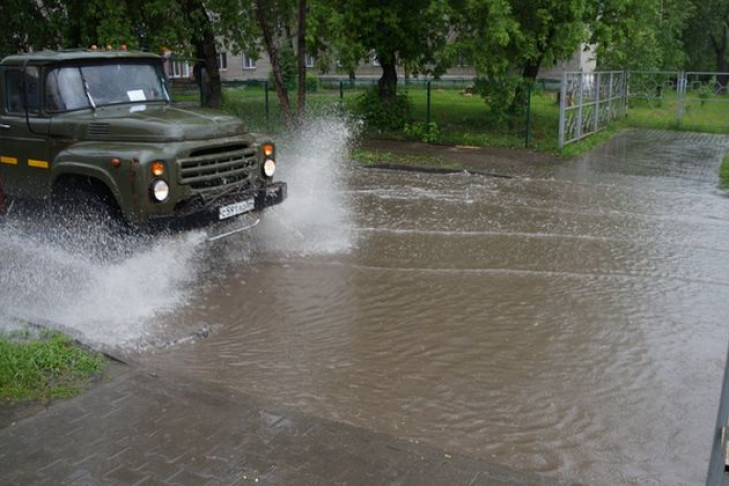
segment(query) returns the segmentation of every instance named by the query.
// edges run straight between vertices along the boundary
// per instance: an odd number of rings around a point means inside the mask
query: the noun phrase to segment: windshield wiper
[[[86,96],[93,110],[96,111],[97,108],[92,96],[91,95],[89,90],[89,86],[87,82],[83,73],[83,69],[79,67],[79,71],[82,82]]]

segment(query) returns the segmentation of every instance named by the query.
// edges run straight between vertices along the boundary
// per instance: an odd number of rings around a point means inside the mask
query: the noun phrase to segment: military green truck
[[[272,180],[276,169],[276,148],[271,140],[249,133],[241,120],[218,111],[172,103],[162,57],[144,52],[78,50],[74,51],[46,51],[9,56],[0,61],[0,211],[8,211],[13,202],[30,201],[65,214],[105,213],[141,230],[178,229],[223,224],[228,228],[235,226],[236,218],[281,203],[286,197],[286,183]]]

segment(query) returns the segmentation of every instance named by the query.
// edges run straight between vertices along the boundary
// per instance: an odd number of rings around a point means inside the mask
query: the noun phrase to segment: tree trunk
[[[519,114],[525,109],[527,101],[527,92],[526,87],[527,83],[533,84],[535,82],[539,72],[543,56],[539,56],[537,59],[527,61],[522,72],[522,82],[515,89],[514,96],[511,107],[509,109],[510,113],[515,114]]]
[[[397,93],[397,86],[398,78],[396,68],[396,57],[393,52],[382,55],[378,53],[378,57],[382,70],[382,75],[378,82],[379,99],[386,104],[390,104],[394,103]]]
[[[710,37],[711,43],[715,54],[716,64],[716,71],[720,73],[726,73],[728,68],[726,55],[727,53],[727,44],[729,31],[729,27],[724,23],[721,38],[718,38],[712,35]],[[719,75],[717,78],[717,85],[716,89],[717,93],[726,93],[727,75]]]
[[[286,124],[289,125],[292,120],[292,116],[291,107],[286,86],[283,79],[281,67],[280,50],[274,38],[272,23],[267,12],[265,0],[256,0],[256,17],[261,31],[265,49],[271,61],[275,89],[280,102],[280,108]]]
[[[535,82],[538,75],[541,64],[542,59],[541,57],[536,60],[528,61],[524,67],[522,74],[523,79],[526,81]]]
[[[306,44],[305,46],[307,4],[307,0],[299,0],[299,8],[298,31],[297,43],[298,65],[298,105],[297,118],[299,123],[302,123],[305,117],[306,85]]]
[[[193,40],[193,45],[195,49],[196,61],[193,71],[201,94],[201,104],[206,107],[218,109],[222,107],[222,89],[219,69],[217,63],[217,53],[214,33],[206,10],[201,0],[186,0],[183,5],[188,22],[192,25],[198,24],[196,31],[196,36]]]
[[[201,89],[203,106],[218,109],[222,108],[222,90],[220,74],[218,65],[217,52],[215,44],[215,38],[211,35],[206,34],[202,40],[197,44],[196,49],[198,59],[202,60],[204,64],[199,77],[198,82]]]

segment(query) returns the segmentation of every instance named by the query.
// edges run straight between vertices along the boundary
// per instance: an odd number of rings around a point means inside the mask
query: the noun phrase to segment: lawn
[[[491,120],[486,104],[481,97],[464,93],[465,84],[432,88],[430,121],[437,125],[437,137],[431,142],[449,144],[509,147],[523,147],[525,143],[526,120],[523,115],[514,120],[496,123]],[[230,88],[225,90],[224,109],[244,119],[254,131],[279,131],[282,126],[279,116],[279,101],[273,90],[268,92],[268,103],[263,87],[259,85]],[[532,96],[531,141],[530,145],[538,150],[551,151],[557,148],[558,107],[555,93],[542,91]],[[351,112],[355,109],[357,99],[366,87],[359,86],[353,87],[345,85],[341,93],[338,85],[328,88],[321,88],[315,93],[307,94],[307,110],[311,113],[326,113],[345,108]],[[423,84],[400,85],[400,89],[407,94],[412,102],[413,123],[425,124],[427,119],[427,90]],[[382,135],[392,138],[414,138],[404,133],[387,133]],[[294,105],[296,99],[295,92],[291,98]]]
[[[439,144],[523,148],[526,143],[527,121],[524,115],[495,123],[483,98],[466,92],[467,83],[433,83],[430,98],[430,117],[427,112],[428,98],[425,84],[400,82],[399,89],[411,99],[413,120],[407,130],[393,133],[368,133],[364,135],[400,139],[420,139]],[[679,120],[676,115],[676,94],[665,95],[659,100],[630,100],[626,118],[615,122],[610,128],[581,142],[571,144],[559,151],[558,138],[559,107],[556,92],[537,87],[531,97],[529,147],[541,152],[571,156],[583,153],[627,126],[729,134],[729,96],[722,96],[710,101],[690,93],[684,101],[683,115]],[[263,83],[225,87],[224,93],[224,109],[244,120],[252,131],[267,132],[283,132],[278,98],[272,88],[266,93]],[[307,110],[310,115],[346,111],[355,112],[357,98],[368,86],[335,83],[320,87],[316,92],[307,94]],[[291,91],[291,103],[295,107],[297,94]],[[427,129],[426,120],[431,121],[432,129]]]
[[[81,391],[92,377],[100,373],[104,369],[105,361],[101,355],[87,350],[78,346],[67,337],[57,332],[30,328],[25,330],[0,335],[0,404],[29,400],[47,401],[53,399],[73,396]]]

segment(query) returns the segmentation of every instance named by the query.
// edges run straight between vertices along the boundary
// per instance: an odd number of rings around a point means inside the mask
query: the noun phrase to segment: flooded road
[[[152,367],[269,398],[313,414],[436,446],[514,468],[590,484],[697,484],[705,480],[729,335],[726,304],[729,299],[729,198],[716,189],[718,165],[729,146],[729,137],[644,131],[627,132],[585,159],[557,166],[513,171],[507,179],[464,174],[437,175],[349,168],[332,171],[330,185],[311,180],[265,220],[253,237],[205,247],[191,235],[173,243],[193,250],[175,252],[181,263],[195,260],[195,272],[177,275],[167,284],[181,290],[156,313],[141,342],[161,342],[203,328],[207,337],[134,353],[134,359]],[[152,252],[139,266],[162,274],[171,262]],[[150,285],[139,289],[140,281],[129,284],[152,300]],[[334,195],[321,193],[328,185],[336,188]],[[121,319],[146,321],[135,313]]]

